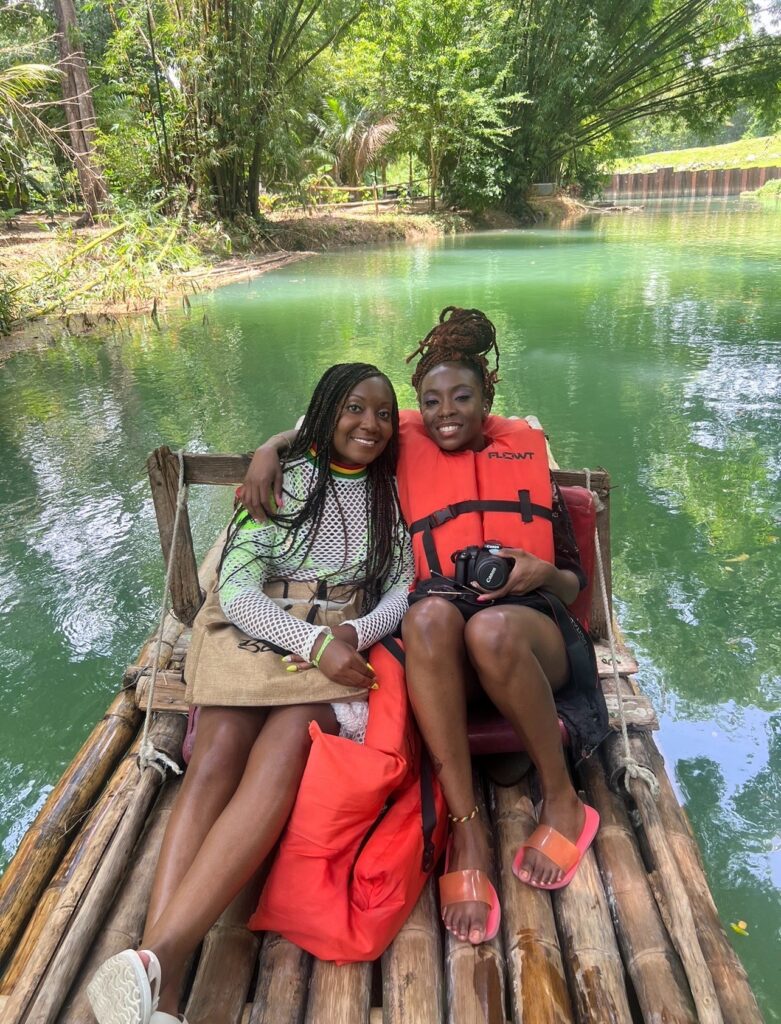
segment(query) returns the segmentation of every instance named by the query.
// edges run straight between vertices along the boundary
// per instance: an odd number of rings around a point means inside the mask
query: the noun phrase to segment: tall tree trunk
[[[63,101],[73,158],[85,206],[85,220],[91,222],[108,195],[106,184],[95,158],[94,147],[95,126],[96,122],[86,59],[82,48],[74,0],[53,0],[58,26],[57,36],[61,63]]]
[[[263,136],[259,130],[255,138],[252,156],[248,173],[247,188],[247,206],[249,214],[256,220],[261,220],[259,201],[261,163]]]
[[[436,209],[436,192],[438,187],[439,177],[439,167],[440,163],[439,156],[435,151],[434,146],[430,144],[429,149],[429,163],[430,183],[429,206],[429,212],[434,213]]]

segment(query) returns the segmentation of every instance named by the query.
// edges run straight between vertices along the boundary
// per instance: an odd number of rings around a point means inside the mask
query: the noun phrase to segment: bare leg
[[[464,621],[460,612],[444,599],[432,597],[416,603],[405,616],[402,627],[407,655],[407,685],[411,703],[420,729],[429,750],[451,814],[458,817],[469,814],[476,804],[467,734],[467,699],[476,691],[476,684],[468,666],[464,644]],[[473,868],[490,872],[491,858],[483,824],[477,816],[469,822],[453,825],[450,870]],[[476,943],[483,941],[488,910],[484,903],[470,902],[449,906],[443,916],[446,927],[460,939]]]
[[[486,693],[494,704],[515,728],[538,771],[543,795],[541,822],[550,825],[574,842],[583,827],[584,817],[583,807],[572,785],[561,741],[553,693],[568,680],[568,664],[563,640],[557,625],[545,614],[521,606],[505,605],[480,611],[466,625],[465,640],[468,653]],[[564,875],[545,855],[529,850],[523,860],[521,878],[546,885],[559,880]]]
[[[250,752],[266,717],[267,709],[203,707],[200,713],[193,754],[166,828],[147,913],[146,928],[147,932],[168,902],[192,863],[206,836],[236,790],[243,774]]]
[[[143,947],[154,951],[161,963],[163,982],[159,1008],[165,1012],[176,1013],[181,976],[187,959],[211,926],[243,887],[270,851],[281,833],[292,809],[310,749],[309,724],[314,719],[325,732],[337,733],[338,725],[330,705],[319,704],[277,708],[270,711],[253,746],[238,788],[206,836],[190,866],[169,901],[143,939]]]

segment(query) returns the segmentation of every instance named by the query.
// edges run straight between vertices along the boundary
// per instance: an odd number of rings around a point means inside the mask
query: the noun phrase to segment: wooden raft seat
[[[276,934],[256,935],[244,928],[253,894],[243,893],[211,930],[192,961],[182,996],[190,1024],[525,1024],[647,1024],[716,1021],[763,1024],[745,973],[721,926],[686,815],[679,805],[650,731],[656,724],[651,706],[636,690],[632,655],[621,649],[617,688],[604,644],[596,645],[599,673],[612,716],[621,700],[630,723],[632,755],[652,768],[662,790],[656,803],[633,783],[634,815],[630,818],[626,801],[607,785],[621,754],[619,735],[609,736],[598,753],[577,768],[576,784],[601,815],[601,829],[569,888],[553,893],[530,889],[511,875],[512,858],[535,826],[532,773],[515,786],[503,788],[478,778],[477,791],[494,851],[496,884],[503,908],[502,928],[494,941],[474,948],[443,932],[433,878],[393,943],[378,961],[338,967],[319,961]],[[164,620],[161,649],[151,637],[124,679],[121,691],[45,804],[0,883],[0,1017],[4,1024],[93,1024],[84,989],[97,966],[109,955],[139,942],[161,842],[180,779],[137,770],[139,715],[135,703],[144,704],[153,657],[162,671],[153,706],[171,713],[153,715],[150,739],[173,758],[181,749],[186,723],[182,669],[189,641],[186,628],[214,571],[220,543],[207,556],[199,582],[185,515],[186,538],[180,542],[173,591],[174,611]],[[165,557],[170,552],[178,462],[168,449],[157,449],[149,464]],[[185,482],[235,484],[243,477],[247,460],[230,456],[186,455]],[[591,481],[602,502],[596,519],[610,596],[609,478],[596,470]],[[678,901],[690,906],[697,934],[671,939]],[[605,636],[605,617],[596,603],[591,610],[592,632]],[[556,471],[559,484],[583,484],[585,474]],[[710,991],[691,954],[702,951]]]
[[[574,1024],[582,1022],[629,1024],[664,1020],[693,1024],[698,1021],[684,973],[655,900],[653,880],[623,801],[608,788],[609,752],[605,763],[597,756],[584,765],[576,781],[602,816],[602,828],[570,887],[555,894],[534,890],[520,883],[510,871],[514,854],[535,827],[532,783],[527,779],[507,789],[478,779],[478,792],[494,849],[496,882],[503,909],[503,925],[496,939],[477,948],[456,940],[442,928],[433,878],[404,926],[385,954],[375,962],[338,966],[317,960],[275,933],[258,935],[244,929],[252,894],[241,895],[210,931],[192,964],[183,999],[189,1024],[505,1024]],[[180,781],[165,781],[122,881],[61,1011],[46,1019],[59,1024],[89,1024],[85,985],[104,957],[139,940],[153,875],[152,867]],[[653,745],[637,738],[638,752],[658,770],[663,784],[659,807],[681,856],[697,859],[696,847]],[[731,954],[706,887],[697,883],[692,894],[700,928],[723,963]],[[735,981],[724,979],[726,1001]],[[759,1017],[726,1018],[759,1024]],[[168,721],[185,722],[180,716],[163,716]]]

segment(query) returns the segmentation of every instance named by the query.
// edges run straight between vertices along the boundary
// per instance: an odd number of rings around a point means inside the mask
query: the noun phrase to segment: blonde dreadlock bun
[[[420,343],[416,350],[407,357],[407,363],[420,354],[411,382],[417,393],[426,374],[433,368],[444,363],[459,362],[471,368],[481,381],[484,396],[489,406],[493,400],[498,377],[499,357],[495,327],[482,311],[449,306],[441,311],[438,322]],[[493,351],[495,361],[493,369],[489,368],[488,355]]]

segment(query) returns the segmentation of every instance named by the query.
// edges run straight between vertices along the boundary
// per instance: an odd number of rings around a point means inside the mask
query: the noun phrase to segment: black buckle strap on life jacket
[[[522,522],[527,523],[532,522],[534,513],[529,490],[519,490],[518,493]]]
[[[437,818],[433,784],[433,773],[430,757],[424,747],[421,752],[420,771],[421,806],[423,843],[422,870],[427,873],[434,868],[435,847],[433,841],[433,836],[437,823]]]
[[[424,550],[430,573],[441,576],[443,572],[433,536],[430,528],[427,526],[423,529],[422,536],[422,541]]]
[[[552,522],[553,514],[551,509],[532,502],[529,490],[519,490],[517,501],[507,500],[476,499],[453,503],[437,510],[411,523],[409,529],[411,536],[422,532],[422,542],[429,570],[433,574],[443,574],[432,532],[435,529],[463,514],[474,512],[499,512],[520,515],[523,523],[531,523],[534,517],[546,519]]]
[[[530,522],[532,517],[538,517],[552,521],[552,509],[531,502],[529,490],[518,491],[519,500],[479,499],[462,501],[441,508],[411,523],[409,529],[411,535],[421,532],[431,531],[463,514],[474,512],[500,512],[521,515],[524,522]]]
[[[403,669],[405,666],[405,652],[398,640],[390,634],[379,641],[380,645],[384,647],[398,662]]]

